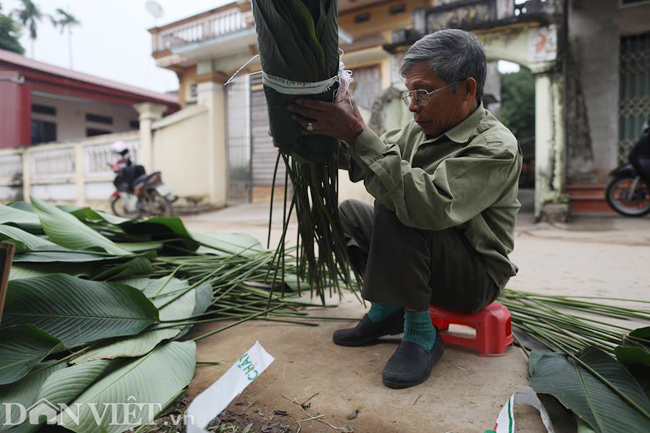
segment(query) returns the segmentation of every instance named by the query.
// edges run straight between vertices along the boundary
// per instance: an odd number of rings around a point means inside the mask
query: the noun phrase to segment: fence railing
[[[214,14],[159,31],[154,37],[154,52],[166,50],[182,45],[199,42],[211,39],[247,28],[254,25],[252,11],[242,12],[238,8],[234,8],[229,10],[218,12]]]
[[[27,199],[31,195],[41,199],[57,201],[74,201],[78,204],[84,204],[86,200],[95,200],[108,199],[114,176],[110,166],[120,157],[111,151],[112,144],[118,140],[124,141],[130,149],[132,160],[137,163],[140,161],[140,151],[139,131],[127,133],[105,135],[78,141],[40,145],[27,148],[0,150],[0,201],[6,201]]]

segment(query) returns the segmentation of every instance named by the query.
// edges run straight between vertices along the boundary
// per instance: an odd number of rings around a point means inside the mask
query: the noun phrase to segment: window
[[[113,123],[113,118],[108,116],[99,115],[95,114],[87,113],[86,116],[86,121],[96,123],[100,123],[110,125],[114,124]]]
[[[32,113],[36,113],[40,114],[56,116],[56,108],[54,107],[36,104],[32,104]]]
[[[354,79],[351,86],[352,95],[359,106],[369,110],[371,109],[375,99],[382,94],[380,68],[376,66],[356,68],[353,71],[353,75]]]
[[[364,13],[362,13],[357,15],[354,17],[354,21],[355,23],[359,23],[366,22],[370,20],[370,13],[368,12]]]
[[[32,119],[31,124],[31,144],[38,144],[56,141],[57,129],[56,123],[36,119]]]
[[[389,9],[389,13],[390,15],[394,15],[405,12],[406,10],[406,5],[405,3],[401,3],[403,4],[395,5],[391,6]]]
[[[138,129],[140,128],[140,124],[139,120],[131,120],[130,123],[130,128],[133,129]]]
[[[112,132],[110,131],[104,130],[91,128],[87,128],[86,131],[86,137],[92,137],[102,135],[109,134]]]

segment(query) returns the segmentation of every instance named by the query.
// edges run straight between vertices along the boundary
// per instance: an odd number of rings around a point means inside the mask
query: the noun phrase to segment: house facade
[[[28,200],[30,196],[63,204],[107,208],[110,196],[114,190],[114,174],[110,166],[118,158],[110,148],[115,141],[124,141],[130,149],[133,160],[144,165],[150,171],[164,167],[169,169],[178,158],[161,146],[153,153],[153,136],[157,131],[163,140],[169,138],[169,130],[174,128],[174,113],[180,109],[177,96],[158,93],[32,60],[12,52],[0,50],[0,201]],[[175,186],[187,196],[206,195],[204,190],[187,188],[186,182],[175,180]]]
[[[43,63],[6,50],[0,50],[0,148],[13,148],[53,142],[60,142],[108,134],[139,130],[138,115],[134,105],[149,102],[163,105],[167,114],[179,110],[178,96],[162,94]]]
[[[394,100],[400,87],[399,62],[409,45],[423,35],[445,28],[463,28],[476,34],[486,47],[490,69],[486,91],[494,105],[487,106],[497,115],[501,89],[495,62],[503,59],[531,69],[535,83],[536,134],[533,152],[535,175],[535,214],[542,219],[545,207],[566,216],[570,207],[575,211],[607,211],[603,191],[610,170],[622,161],[648,115],[648,33],[650,29],[650,0],[339,0],[340,45],[345,65],[354,72],[355,82],[352,91],[367,121],[380,131],[382,122],[408,118],[408,113],[372,116],[373,107],[380,99],[382,107]],[[207,104],[212,108],[209,163],[217,177],[212,188],[222,202],[246,201],[269,194],[277,154],[268,135],[268,120],[259,72],[255,31],[250,2],[241,0],[193,17],[150,30],[153,55],[158,65],[177,72],[180,82],[180,102],[184,109]],[[341,175],[341,196],[364,198],[363,186],[347,184]],[[242,65],[246,65],[228,86],[223,86]],[[281,169],[276,184],[284,182]]]
[[[573,0],[567,9],[569,34],[568,74],[567,79],[568,94],[566,106],[567,115],[568,143],[566,151],[566,177],[567,189],[574,211],[610,211],[603,199],[605,186],[609,179],[609,172],[619,164],[625,161],[631,148],[640,135],[643,122],[650,120],[650,0]]]

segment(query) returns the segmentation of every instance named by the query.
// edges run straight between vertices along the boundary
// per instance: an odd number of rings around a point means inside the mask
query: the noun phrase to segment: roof
[[[0,49],[0,63],[7,63],[22,68],[58,76],[64,78],[94,85],[129,93],[152,100],[156,100],[164,103],[177,105],[179,103],[177,95],[173,95],[160,93],[91,75],[60,67],[46,63],[33,60],[16,53],[9,51]]]

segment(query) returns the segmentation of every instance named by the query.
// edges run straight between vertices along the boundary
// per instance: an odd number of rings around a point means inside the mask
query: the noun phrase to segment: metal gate
[[[650,121],[650,33],[621,38],[620,63],[620,84],[618,156],[619,164],[626,161],[630,150],[640,135],[642,127],[645,121]]]
[[[246,203],[251,201],[252,193],[251,154],[251,116],[250,79],[248,75],[234,81],[227,86],[227,128],[228,146],[229,180],[227,199],[228,204]]]
[[[273,183],[274,169],[278,154],[278,149],[273,146],[273,140],[269,133],[269,124],[267,104],[261,82],[261,76],[251,76],[252,125],[252,177],[253,187],[270,187]],[[281,159],[278,166],[278,172],[276,180],[276,186],[282,186],[285,182],[285,164]]]

